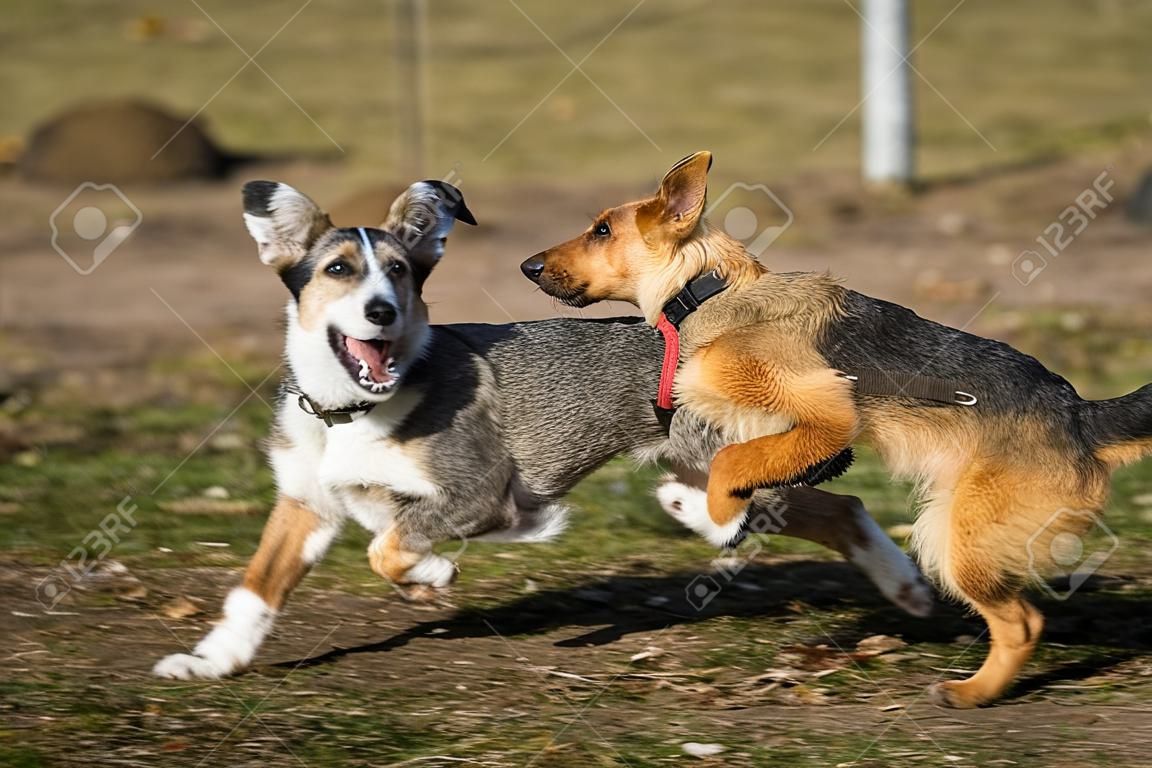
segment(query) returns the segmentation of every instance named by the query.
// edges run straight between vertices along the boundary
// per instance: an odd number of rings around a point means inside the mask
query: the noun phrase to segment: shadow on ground
[[[778,619],[818,610],[852,609],[855,621],[824,636],[813,636],[812,644],[827,643],[851,649],[860,637],[878,634],[898,634],[910,644],[951,643],[966,634],[984,642],[984,624],[955,606],[942,603],[927,621],[908,617],[871,590],[857,588],[852,582],[861,578],[851,566],[841,563],[797,562],[771,565],[749,565],[698,610],[688,602],[685,587],[704,577],[719,587],[722,577],[680,572],[666,575],[616,576],[569,587],[541,591],[493,607],[460,609],[446,618],[422,622],[383,640],[278,663],[276,667],[293,668],[335,664],[350,656],[387,653],[418,640],[450,641],[505,636],[513,637],[536,636],[573,629],[587,630],[553,641],[557,649],[612,645],[628,635],[643,634],[725,618],[748,619]],[[1045,643],[1108,649],[1081,661],[1069,662],[1019,682],[1012,697],[1019,697],[1057,682],[1086,679],[1152,650],[1152,623],[1147,599],[1112,590],[1123,586],[1124,578],[1100,579],[1091,593],[1074,602],[1036,599],[1040,608],[1049,618]]]

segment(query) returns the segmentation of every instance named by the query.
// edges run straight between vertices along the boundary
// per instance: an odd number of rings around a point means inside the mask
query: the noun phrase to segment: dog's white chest
[[[440,492],[423,460],[423,452],[410,441],[399,441],[395,436],[396,429],[419,402],[419,397],[399,393],[393,399],[349,423],[326,428],[304,413],[286,409],[285,421],[295,447],[286,452],[272,455],[280,491],[308,500],[317,508],[338,508],[371,530],[381,530],[389,524],[393,511],[386,502],[388,494],[365,493],[378,488],[406,496],[430,497]]]
[[[319,469],[320,482],[325,487],[335,490],[351,487],[383,486],[397,493],[413,496],[431,496],[439,491],[411,450],[374,426],[355,422],[351,424],[334,427],[333,431],[340,430],[339,434],[330,435]]]
[[[401,442],[395,438],[395,430],[418,403],[418,398],[410,398],[400,392],[395,398],[348,424],[337,425],[327,430],[325,447],[319,468],[319,478],[322,485],[335,491],[348,488],[383,486],[397,493],[410,496],[432,496],[439,490],[420,460],[419,451],[409,441]]]

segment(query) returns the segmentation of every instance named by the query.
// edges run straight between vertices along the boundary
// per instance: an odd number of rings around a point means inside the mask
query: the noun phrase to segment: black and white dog
[[[662,342],[650,328],[635,320],[582,321],[565,319],[504,325],[429,325],[421,287],[443,254],[446,237],[456,220],[475,223],[457,189],[432,181],[414,184],[396,200],[382,228],[335,228],[317,205],[289,186],[271,182],[250,182],[244,189],[245,219],[264,263],[275,268],[293,296],[287,307],[286,377],[268,449],[280,495],[242,582],[225,600],[223,620],[190,653],[167,656],[154,667],[157,675],[173,678],[218,678],[248,666],[293,588],[324,553],[344,522],[350,517],[375,535],[367,553],[374,572],[395,583],[445,588],[456,575],[456,563],[432,551],[436,543],[463,537],[542,542],[564,530],[566,511],[558,502],[578,481],[619,453],[666,460],[682,471],[658,490],[664,509],[691,526],[706,513],[700,470],[721,447],[714,433],[687,413],[678,412],[667,435],[650,407],[660,373]],[[916,567],[881,530],[856,499],[803,487],[756,494],[755,506],[779,522],[775,532],[816,541],[839,551],[864,570],[884,595],[914,615],[927,614],[932,598]]]

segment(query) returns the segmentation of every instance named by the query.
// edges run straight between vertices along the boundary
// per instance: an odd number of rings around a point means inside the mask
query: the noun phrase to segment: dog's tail
[[[509,543],[541,543],[549,541],[563,533],[567,529],[569,509],[561,504],[548,504],[529,514],[524,514],[514,527],[484,534],[475,538],[483,541]]]
[[[1095,455],[1110,466],[1120,466],[1134,462],[1152,453],[1152,383],[1124,396],[1107,400],[1085,402],[1083,413],[1088,438],[1095,447]]]

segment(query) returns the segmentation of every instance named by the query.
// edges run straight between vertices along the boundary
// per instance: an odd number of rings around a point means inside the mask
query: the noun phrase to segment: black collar
[[[330,409],[322,409],[310,398],[300,390],[293,388],[287,388],[289,392],[298,395],[297,403],[301,410],[324,422],[328,428],[338,424],[352,423],[354,414],[370,412],[376,405],[366,401],[342,408]]]
[[[680,344],[679,324],[707,300],[725,290],[729,284],[713,269],[690,282],[668,302],[664,306],[655,326],[664,338],[664,351],[656,400],[652,401],[656,417],[667,434],[670,430],[671,420],[676,408],[673,396],[674,379],[679,363]]]
[[[705,301],[723,291],[728,287],[727,281],[718,274],[717,270],[713,270],[691,281],[678,293],[664,305],[662,312],[669,322],[678,328],[681,323]]]

